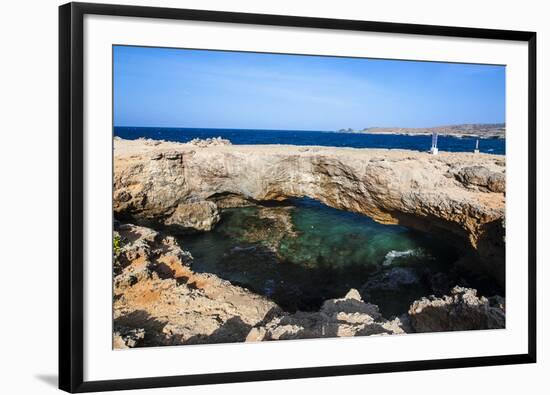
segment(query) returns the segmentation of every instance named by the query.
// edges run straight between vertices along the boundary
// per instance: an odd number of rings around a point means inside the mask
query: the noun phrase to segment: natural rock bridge
[[[415,151],[269,145],[202,145],[140,140],[129,141],[115,138],[114,153],[114,211],[117,216],[143,222],[158,221],[166,224],[208,231],[219,218],[216,203],[225,207],[242,203],[243,198],[256,201],[281,200],[292,197],[309,197],[335,208],[360,213],[386,224],[400,224],[420,230],[445,234],[462,246],[471,248],[476,251],[484,264],[488,264],[493,275],[503,281],[504,267],[505,160],[502,156],[483,154],[459,153],[441,153],[437,156]]]

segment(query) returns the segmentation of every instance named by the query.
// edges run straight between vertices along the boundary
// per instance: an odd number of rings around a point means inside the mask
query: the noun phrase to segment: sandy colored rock
[[[202,139],[196,138],[190,141],[188,144],[201,148],[203,148],[213,146],[231,145],[231,142],[229,140],[221,138],[222,137],[212,137],[214,138],[210,138]]]
[[[406,324],[403,324],[399,318],[388,320],[382,317],[376,305],[363,302],[357,290],[351,289],[343,298],[326,300],[318,312],[298,312],[275,317],[271,321],[253,328],[247,336],[246,341],[282,340],[315,338],[399,334],[406,334]]]
[[[477,165],[475,166],[469,166],[461,169],[456,172],[455,177],[467,187],[475,186],[486,189],[492,192],[496,192],[505,193],[505,174],[501,172],[490,171],[488,168]]]
[[[478,297],[476,290],[467,288],[456,287],[451,291],[451,295],[439,298],[433,297],[423,298],[414,302],[410,307],[409,312],[411,324],[416,332],[431,332],[464,330],[485,329],[499,329],[505,327],[504,299],[500,297],[493,298],[493,303],[488,299],[484,297]]]
[[[194,272],[189,266],[193,259],[190,253],[181,248],[175,239],[145,227],[128,224],[115,224],[115,229],[123,245],[115,255],[113,309],[114,322],[113,347],[117,349],[152,346],[314,338],[401,334],[416,332],[500,328],[504,327],[504,299],[498,296],[490,298],[477,297],[475,290],[455,287],[450,296],[422,298],[411,305],[408,313],[392,319],[384,318],[376,305],[363,301],[359,292],[351,288],[343,298],[326,300],[319,311],[287,313],[273,302],[244,288],[234,285],[212,274]]]
[[[114,278],[114,334],[113,343],[115,348],[205,343],[230,342],[244,341],[251,328],[262,320],[280,311],[276,304],[243,288],[236,286],[211,274],[201,274],[193,272],[188,265],[192,259],[191,255],[182,249],[172,237],[163,235],[144,227],[132,225],[124,225],[116,228],[123,241],[124,247],[115,259],[125,259],[129,256],[133,258],[122,265],[123,269]]]
[[[114,323],[113,348],[127,348],[151,346],[250,341],[323,337],[405,333],[406,325],[400,319],[388,320],[382,317],[376,305],[363,302],[358,291],[352,288],[343,298],[326,300],[319,312],[297,312],[293,314],[286,313],[274,303],[241,287],[236,286],[211,274],[194,273],[188,266],[192,259],[191,255],[182,249],[173,238],[144,227],[127,224],[115,226],[124,246],[115,258],[127,260],[122,269],[114,278]]]
[[[210,201],[197,201],[199,202],[180,203],[175,209],[171,216],[164,221],[165,225],[171,226],[173,230],[182,232],[198,230],[199,231],[210,231],[221,218],[215,203]]]
[[[420,230],[449,235],[460,245],[473,247],[498,281],[504,283],[504,217],[505,211],[504,178],[504,158],[498,155],[442,152],[436,157],[427,153],[403,150],[394,150],[272,145],[209,145],[202,148],[189,144],[116,139],[114,143],[114,211],[117,216],[134,220],[167,219],[184,203],[219,199],[224,196],[242,197],[241,201],[281,200],[293,197],[310,197],[332,207],[368,215],[380,223],[405,225]]]

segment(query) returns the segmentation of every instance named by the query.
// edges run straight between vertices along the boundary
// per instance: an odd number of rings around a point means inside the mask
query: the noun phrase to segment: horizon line
[[[344,127],[337,129],[282,129],[260,128],[249,128],[227,127],[199,127],[177,126],[157,126],[135,125],[113,125],[113,128],[118,128],[122,127],[129,128],[152,128],[175,129],[195,129],[218,130],[238,130],[261,131],[283,131],[326,132],[337,132],[341,130],[365,130],[377,128],[384,129],[427,129],[440,128],[465,125],[501,125],[506,126],[506,122],[473,122],[469,123],[451,123],[432,126],[415,127],[399,126],[371,126],[358,129],[348,127]]]

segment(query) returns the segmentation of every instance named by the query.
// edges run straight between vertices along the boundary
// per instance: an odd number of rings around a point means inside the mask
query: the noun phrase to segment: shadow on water
[[[365,300],[379,305],[381,312],[388,316],[406,312],[411,302],[425,295],[447,293],[454,285],[494,288],[492,283],[483,284],[455,263],[461,255],[453,244],[437,235],[419,232],[402,226],[380,224],[365,216],[331,208],[311,199],[303,198],[276,203],[224,210],[220,222],[212,232],[179,237],[181,245],[194,255],[193,269],[198,272],[212,273],[269,298],[288,311],[316,311],[326,299],[343,297],[352,287],[358,289]]]

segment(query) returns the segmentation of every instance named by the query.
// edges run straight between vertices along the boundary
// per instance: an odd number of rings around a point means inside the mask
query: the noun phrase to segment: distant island
[[[467,124],[449,125],[426,128],[411,128],[375,127],[365,128],[361,130],[355,130],[351,128],[341,129],[336,132],[343,133],[372,134],[385,134],[408,135],[430,135],[434,132],[438,132],[439,135],[444,135],[456,137],[500,138],[505,138],[505,123],[495,123],[493,124]]]

